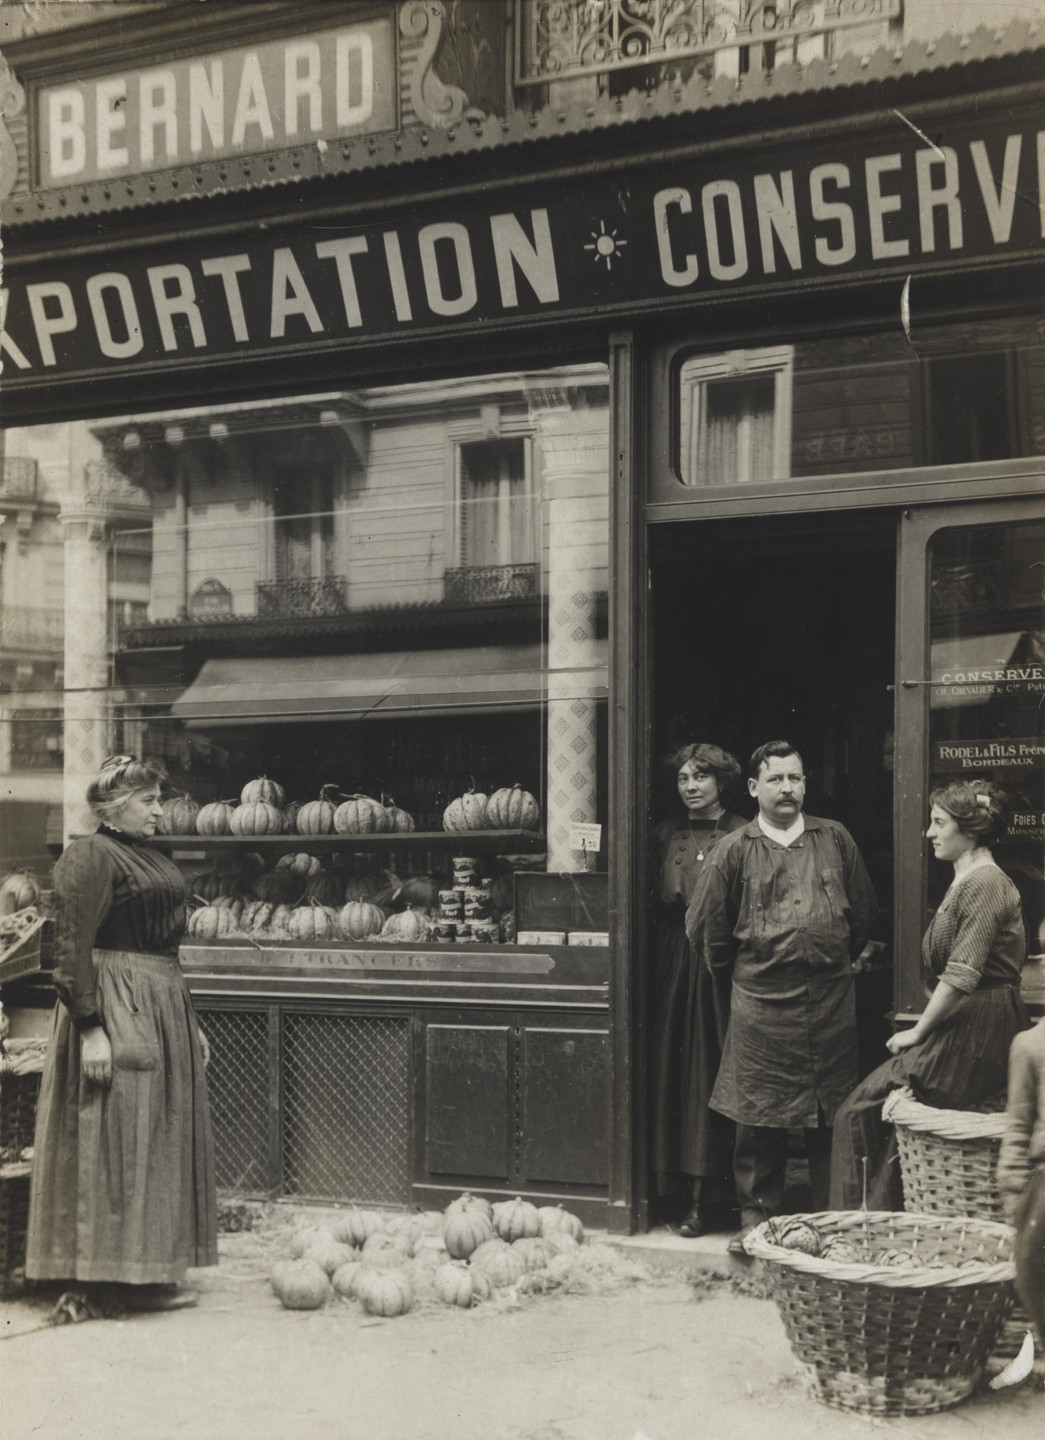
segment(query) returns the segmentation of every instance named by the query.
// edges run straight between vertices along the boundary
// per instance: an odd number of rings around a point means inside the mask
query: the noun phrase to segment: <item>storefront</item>
[[[3,423],[20,430],[67,420],[83,435],[84,495],[66,508],[65,832],[81,829],[84,778],[114,748],[157,755],[206,819],[164,839],[204,901],[241,898],[234,925],[209,903],[183,953],[211,1040],[222,1186],[241,1193],[429,1205],[465,1188],[559,1199],[611,1229],[646,1224],[648,831],[665,812],[658,762],[676,744],[705,738],[743,755],[784,733],[806,757],[810,809],[843,820],[861,845],[883,904],[861,998],[868,1062],[891,1022],[921,1008],[918,939],[943,887],[923,844],[927,792],[943,774],[990,775],[1014,794],[1014,824],[1001,859],[1021,890],[1030,940],[1027,998],[1045,1004],[1042,539],[1045,370],[1039,322],[1045,139],[1033,126],[1042,57],[1026,33],[786,62],[756,74],[747,47],[717,50],[718,79],[646,67],[647,90],[531,84],[509,22],[530,7],[386,5],[242,10],[135,20],[11,46],[6,59],[25,98],[4,217]],[[261,776],[281,787],[249,792],[236,825],[222,807]],[[409,902],[434,914],[368,934]],[[254,801],[302,808],[285,826]],[[148,497],[145,519],[111,501]],[[479,828],[477,794],[498,797]]]

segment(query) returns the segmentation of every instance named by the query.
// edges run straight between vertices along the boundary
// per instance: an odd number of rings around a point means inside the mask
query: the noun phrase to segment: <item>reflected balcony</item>
[[[256,583],[256,614],[259,619],[335,616],[347,614],[347,583],[344,576],[332,576]]]

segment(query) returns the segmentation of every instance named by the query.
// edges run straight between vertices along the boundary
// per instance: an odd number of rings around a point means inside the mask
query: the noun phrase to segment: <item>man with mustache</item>
[[[743,1237],[756,1224],[783,1211],[788,1129],[804,1129],[814,1208],[827,1208],[832,1116],[858,1080],[853,961],[864,947],[878,902],[856,843],[840,823],[803,814],[806,778],[801,757],[788,741],[778,740],[761,745],[750,758],[748,789],[759,805],[756,818],[726,838],[703,865],[687,914],[686,928],[696,958],[718,976],[732,976],[731,1014],[721,1064],[709,1105],[738,1123],[734,1173],[741,1210],[741,1232],[730,1241],[730,1253],[744,1254]]]

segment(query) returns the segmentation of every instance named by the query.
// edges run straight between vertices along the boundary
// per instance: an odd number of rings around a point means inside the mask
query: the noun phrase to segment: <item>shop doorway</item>
[[[735,753],[745,770],[751,750],[768,739],[787,738],[802,752],[808,776],[807,810],[842,821],[853,834],[867,862],[882,906],[872,934],[882,945],[877,964],[861,977],[858,994],[862,1071],[881,1060],[892,1000],[893,764],[897,525],[896,512],[848,513],[844,515],[770,516],[666,525],[652,529],[650,540],[653,682],[651,778],[652,821],[667,817],[679,803],[672,775],[664,773],[662,758],[687,741],[709,741]],[[745,819],[755,814],[744,781],[735,807]]]

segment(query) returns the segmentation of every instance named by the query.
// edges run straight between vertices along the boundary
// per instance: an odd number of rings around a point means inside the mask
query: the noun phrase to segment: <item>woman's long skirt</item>
[[[861,1082],[838,1110],[833,1125],[830,1203],[832,1209],[858,1209],[865,1203],[870,1210],[904,1210],[903,1190],[894,1127],[881,1119],[883,1099],[894,1089],[908,1085],[917,1101],[939,1109],[969,1110],[996,1100],[1003,1107],[1009,1054],[1012,1039],[1031,1023],[1024,1003],[1016,986],[1000,986],[973,991],[966,1003],[923,1042],[886,1061]]]
[[[99,1012],[113,1048],[113,1079],[108,1087],[87,1082],[81,1068],[81,1039],[62,1004],[56,1005],[38,1109],[31,1186],[26,1272],[31,1278],[134,1283],[179,1283],[188,1267],[217,1264],[214,1162],[202,1049],[192,1001],[176,958],[152,954],[95,950],[94,955]]]
[[[662,1177],[685,1176],[701,1178],[708,1187],[704,1199],[725,1200],[733,1196],[732,1159],[735,1136],[734,1123],[707,1106],[716,1079],[729,1012],[729,986],[722,986],[694,957],[682,924],[664,919],[656,928],[653,960],[650,1044],[651,1048],[652,1168]]]

